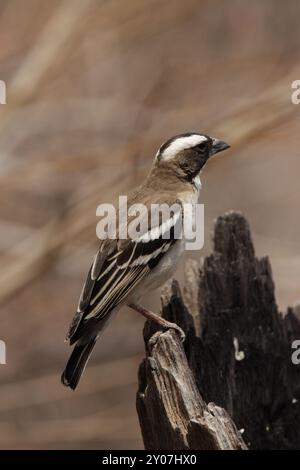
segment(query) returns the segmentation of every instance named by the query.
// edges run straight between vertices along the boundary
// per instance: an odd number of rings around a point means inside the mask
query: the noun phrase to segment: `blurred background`
[[[268,254],[271,259],[278,303],[282,312],[299,300],[300,254],[299,180],[300,162],[299,131],[300,107],[291,103],[291,82],[300,78],[300,3],[296,0],[254,0],[250,2],[234,0],[56,0],[0,0],[0,79],[7,83],[7,105],[0,105],[0,337],[7,344],[7,365],[0,365],[0,448],[104,448],[118,449],[141,448],[142,444],[135,407],[138,365],[144,355],[142,336],[143,320],[133,312],[122,309],[97,346],[78,390],[74,393],[60,384],[60,376],[70,351],[63,338],[75,311],[85,275],[96,249],[96,206],[102,202],[110,202],[140,182],[150,168],[153,156],[162,142],[174,134],[189,131],[204,132],[228,141],[232,146],[231,150],[210,161],[203,174],[201,200],[205,205],[205,248],[196,257],[204,256],[212,250],[211,235],[214,218],[231,209],[243,211],[250,223],[257,255]],[[148,307],[159,308],[158,293],[145,301]],[[182,284],[182,266],[176,275]]]

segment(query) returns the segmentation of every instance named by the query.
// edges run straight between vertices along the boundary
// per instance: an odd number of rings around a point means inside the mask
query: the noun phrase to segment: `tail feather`
[[[78,384],[79,381],[83,373],[88,360],[90,356],[97,339],[96,337],[85,344],[79,344],[75,346],[68,361],[65,369],[62,375],[61,380],[64,385],[69,387],[74,390]]]

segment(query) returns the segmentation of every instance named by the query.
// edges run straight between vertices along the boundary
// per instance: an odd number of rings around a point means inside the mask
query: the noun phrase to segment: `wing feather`
[[[73,343],[95,326],[95,321],[101,321],[116,307],[124,301],[132,289],[156,266],[167,251],[178,239],[178,231],[177,224],[183,225],[181,220],[175,212],[172,218],[164,222],[160,221],[159,225],[153,229],[148,228],[147,232],[134,239],[106,241],[105,245],[101,246],[90,270],[80,299],[78,311],[71,324],[68,337]]]

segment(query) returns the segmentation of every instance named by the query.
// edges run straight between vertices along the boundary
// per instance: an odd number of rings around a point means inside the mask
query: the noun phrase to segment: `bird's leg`
[[[151,321],[155,322],[161,326],[165,329],[169,329],[170,328],[176,330],[179,334],[180,338],[182,342],[185,340],[185,334],[181,328],[175,323],[170,322],[166,320],[157,314],[147,309],[140,305],[132,303],[129,303],[128,306],[129,307],[142,315]]]

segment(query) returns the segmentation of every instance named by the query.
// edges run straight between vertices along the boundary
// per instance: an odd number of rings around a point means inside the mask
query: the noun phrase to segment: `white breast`
[[[181,256],[185,250],[185,240],[184,237],[177,241],[165,254],[158,264],[141,282],[130,296],[130,300],[137,303],[141,301],[146,292],[159,288],[174,274]],[[198,202],[199,192],[201,185],[200,178],[198,177],[197,185],[199,189],[196,189],[196,183],[194,192],[188,191],[180,196],[181,204],[192,204],[193,207]],[[194,211],[186,213],[185,217],[191,217],[187,222],[189,224],[194,224]]]
[[[163,257],[156,267],[145,277],[130,296],[130,301],[137,303],[141,301],[146,293],[161,287],[174,273],[176,269],[179,260],[181,256],[184,251],[185,245],[185,241],[182,239],[180,239],[167,251]]]

